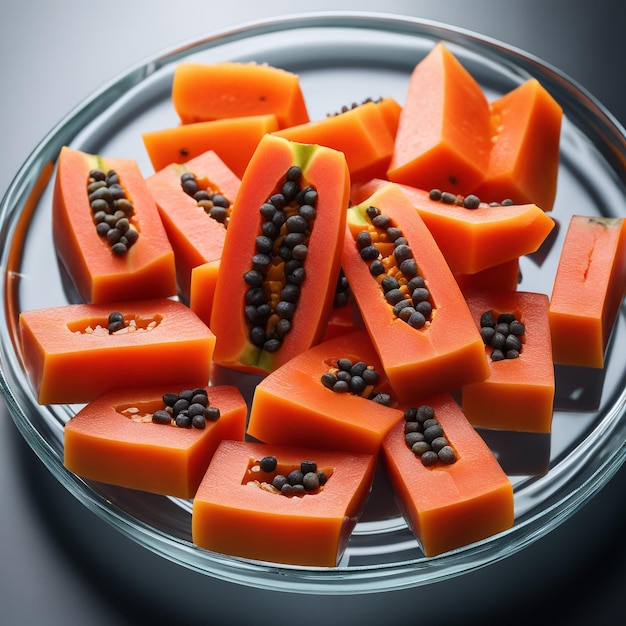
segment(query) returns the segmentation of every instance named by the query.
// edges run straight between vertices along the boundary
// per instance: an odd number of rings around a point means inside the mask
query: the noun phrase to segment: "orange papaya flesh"
[[[280,128],[292,126],[308,122],[309,118],[298,75],[282,69],[265,64],[229,62],[210,64],[185,62],[177,65],[174,71],[172,87],[172,103],[183,124],[201,122],[227,118],[263,115],[274,115]]]
[[[197,265],[221,259],[226,229],[234,199],[239,189],[240,179],[229,169],[215,152],[209,151],[183,164],[171,164],[146,179],[147,185],[155,200],[164,226],[175,253],[177,282],[180,295],[185,300],[189,299],[191,272]]]
[[[483,201],[490,202],[510,198],[516,204],[534,203],[545,211],[552,211],[556,195],[559,161],[559,151],[562,110],[560,106],[536,79],[529,79],[523,84],[491,103],[492,145],[488,167],[483,181],[474,191]]]
[[[477,290],[492,290],[515,291],[518,287],[520,279],[520,274],[519,259],[515,258],[497,265],[493,266],[472,274],[455,274],[456,281],[464,295]]]
[[[383,438],[403,414],[394,407],[395,396],[390,388],[383,369],[366,331],[362,330],[344,334],[319,344],[301,353],[265,377],[256,387],[250,412],[247,434],[262,442],[278,445],[310,446],[314,448],[376,454]],[[335,375],[341,359],[346,359],[353,364],[363,364],[373,371],[368,374],[379,381],[373,384],[365,373],[360,380],[348,383],[356,386],[354,392],[336,390],[325,386],[323,377]],[[383,394],[376,400],[370,399],[375,394]]]
[[[369,495],[377,458],[372,455],[317,450],[311,447],[273,446],[251,442],[222,441],[194,498],[192,516],[192,539],[199,547],[226,554],[252,559],[304,566],[335,567],[345,550],[348,540]],[[260,469],[260,461],[272,455],[278,462],[276,471],[286,472],[300,468],[303,460],[313,461],[329,478],[317,491],[287,497],[266,486],[276,472],[266,472]]]
[[[349,208],[342,264],[365,324],[393,389],[400,401],[409,401],[421,395],[454,390],[465,384],[482,380],[489,374],[482,341],[460,290],[443,256],[421,217],[401,189],[395,185],[387,185],[364,202]],[[376,207],[391,220],[391,225],[399,229],[407,242],[403,249],[409,249],[425,286],[413,289],[413,280],[394,260],[397,255],[387,232],[373,232],[367,212],[369,206]],[[370,263],[363,261],[357,241],[360,231],[369,230],[378,241],[381,262],[386,268],[384,273],[378,276],[372,274]],[[424,315],[424,323],[414,327],[396,315],[394,308],[404,307],[407,300],[413,300],[413,308],[419,310],[423,306],[417,304],[426,290],[432,310],[429,316]],[[387,276],[394,276],[401,287],[384,294]],[[403,302],[396,301],[396,290],[403,294]]]
[[[454,203],[448,204],[440,200],[431,200],[430,191],[402,184],[398,185],[411,201],[430,231],[454,274],[472,274],[534,252],[539,249],[556,224],[540,207],[533,204],[502,206],[491,206],[482,202],[476,209],[469,209]],[[380,188],[391,183],[382,179],[374,179],[362,185],[354,185],[352,189],[352,202],[360,202]]]
[[[556,363],[599,368],[604,366],[607,345],[624,297],[626,286],[626,219],[575,215],[571,218],[564,240],[550,299],[549,317],[552,340],[553,357]]]
[[[352,181],[365,180],[379,176],[384,178],[393,151],[395,135],[401,108],[393,98],[387,98],[377,102],[369,101],[339,113],[330,115],[323,119],[285,128],[274,133],[289,140],[304,143],[320,144],[340,151],[345,154]]]
[[[104,394],[89,403],[67,422],[64,429],[64,466],[83,478],[134,489],[188,499],[193,497],[205,473],[211,458],[221,439],[244,440],[247,405],[239,390],[233,386],[220,386],[204,387],[210,407],[219,411],[218,418],[206,419],[203,428],[178,426],[173,423],[158,423],[151,418],[155,412],[165,410],[164,393],[180,394],[181,389],[169,387],[117,389]]]
[[[489,537],[510,528],[514,521],[514,502],[512,485],[491,451],[463,414],[457,403],[447,394],[424,398],[424,406],[431,407],[449,445],[455,452],[455,462],[447,463],[438,460],[434,465],[426,466],[407,443],[405,436],[405,419],[398,422],[382,443],[382,459],[394,491],[400,509],[426,556],[434,556]]]
[[[292,142],[272,135],[265,135],[244,176],[227,231],[215,292],[210,326],[217,337],[214,361],[223,366],[258,373],[271,371],[294,356],[321,340],[330,314],[340,268],[342,239],[349,193],[349,175],[343,154],[327,147]],[[295,180],[286,181],[295,171]]]
[[[492,291],[472,294],[466,298],[477,327],[481,327],[481,317],[488,310],[496,320],[502,314],[512,314],[526,328],[521,338],[521,349],[518,357],[495,361],[491,357],[492,348],[486,345],[484,349],[490,372],[486,380],[462,387],[461,402],[464,414],[474,426],[526,432],[550,433],[551,429],[554,402],[555,382],[550,330],[548,316],[548,295],[525,291],[509,292]]]
[[[157,208],[136,162],[130,159],[104,158],[64,146],[60,152],[53,195],[52,212],[53,236],[58,257],[83,301],[95,304],[120,300],[166,297],[176,294],[174,253],[160,219]],[[99,178],[113,171],[115,178],[96,181],[102,188],[88,192],[90,177],[97,169]],[[105,225],[96,222],[105,222],[111,226],[107,235],[100,235],[98,229]],[[114,232],[125,238],[116,240],[111,238]],[[130,239],[131,234],[136,235],[136,239]],[[128,245],[123,244],[124,239],[129,241]]]
[[[221,261],[215,260],[198,265],[192,269],[191,273],[189,299],[189,307],[208,327],[210,323],[216,287]]]
[[[454,55],[442,43],[438,43],[415,67],[410,78],[405,102],[400,115],[392,158],[387,173],[388,180],[427,189],[435,188],[449,189],[456,193],[467,194],[472,193],[482,180],[489,163],[491,144],[489,104],[480,86]]]
[[[238,118],[228,118],[206,122],[200,122],[146,132],[142,135],[143,142],[154,170],[158,171],[173,163],[183,163],[210,150],[215,151],[237,177],[241,178],[255,149],[263,136],[278,129],[275,115],[258,115]]]
[[[209,329],[189,308],[177,301],[166,298],[129,301],[108,304],[75,304],[21,312],[19,319],[20,337],[24,365],[40,404],[62,403],[69,404],[88,402],[106,391],[118,388],[148,386],[162,384],[185,384],[204,385],[209,380],[211,360],[215,343],[215,336]],[[117,331],[109,327],[109,316],[113,313],[118,314],[123,323]]]

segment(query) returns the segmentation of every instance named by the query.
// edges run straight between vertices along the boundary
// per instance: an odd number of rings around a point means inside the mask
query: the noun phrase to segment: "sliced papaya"
[[[263,135],[279,129],[275,115],[258,115],[238,118],[228,118],[205,122],[201,122],[145,132],[142,136],[143,142],[154,170],[158,171],[173,163],[183,163],[210,150],[215,151],[237,177],[241,178],[254,151]]]
[[[305,446],[322,449],[376,454],[385,435],[402,416],[402,412],[394,408],[395,398],[387,380],[383,368],[365,330],[345,334],[319,344],[299,354],[263,379],[256,387],[250,413],[247,433],[256,439],[269,444]]]
[[[58,256],[83,301],[95,304],[119,300],[165,297],[176,295],[175,258],[156,206],[137,163],[131,159],[105,158],[66,147],[61,148],[53,195],[52,212],[53,236]]]
[[[524,291],[509,292],[494,291],[472,294],[466,298],[475,321],[485,339],[485,358],[489,365],[490,375],[486,380],[462,387],[461,401],[464,414],[474,426],[526,432],[550,433],[551,429],[555,389],[555,381],[548,313],[548,295]]]
[[[468,208],[454,201],[448,203],[441,199],[432,200],[430,191],[402,184],[398,185],[409,198],[424,221],[453,272],[457,274],[474,274],[482,270],[507,262],[538,250],[556,224],[541,208],[533,204],[502,206],[492,206],[482,202],[475,208]],[[357,184],[352,187],[352,199],[356,204],[390,182],[382,179],[374,179],[362,185]]]
[[[330,314],[340,269],[341,249],[349,191],[349,176],[344,154],[326,147],[292,142],[267,134],[261,141],[244,176],[227,231],[215,292],[210,325],[217,337],[214,359],[219,365],[259,373],[271,371],[321,340]]]
[[[215,335],[190,309],[179,302],[168,298],[128,301],[109,304],[76,304],[24,311],[19,316],[20,338],[24,365],[40,404],[64,403],[68,404],[89,402],[102,393],[116,388],[149,386],[162,384],[181,385],[204,385],[209,380],[211,359],[215,343]]]
[[[399,422],[386,437],[382,446],[382,457],[400,509],[426,556],[434,556],[489,537],[510,528],[514,521],[514,500],[511,482],[488,447],[463,414],[458,405],[448,393],[427,398],[419,406],[407,407],[406,419]],[[431,456],[421,452],[420,447],[425,441],[429,442]],[[418,438],[414,433],[422,433],[421,444],[414,443]]]
[[[490,110],[488,101],[479,84],[443,43],[438,43],[415,67],[409,79],[407,94],[400,116],[394,150],[387,174],[389,180],[426,189],[436,188],[449,189],[455,193],[471,194],[484,177],[489,162],[491,146]]]
[[[298,75],[280,68],[266,64],[233,62],[223,62],[211,64],[184,62],[175,67],[172,85],[172,103],[183,124],[193,123],[228,118],[271,114],[276,116],[279,127],[283,128],[308,122],[309,118]]]
[[[331,114],[320,120],[311,121],[305,124],[285,128],[276,132],[277,135],[295,142],[319,144],[341,151],[345,154],[352,181],[365,180],[375,177],[384,177],[391,159],[401,107],[394,98],[386,98],[376,102],[369,101],[336,114]]]
[[[368,497],[373,480],[377,457],[370,455],[317,450],[311,447],[273,446],[251,442],[223,441],[213,456],[207,472],[194,498],[192,516],[192,539],[199,547],[226,554],[258,560],[305,566],[335,567],[343,553]],[[283,484],[293,471],[307,475],[308,488],[291,490],[286,496],[275,485]]]
[[[240,186],[240,180],[214,151],[208,151],[183,164],[171,164],[146,179],[147,185],[155,200],[169,239],[174,249],[178,289],[184,300],[188,300],[190,291],[191,271],[195,266],[220,259],[222,254],[225,232],[233,202]]]
[[[560,134],[562,119],[562,108],[536,79],[532,78],[491,103],[492,146],[484,180],[473,192],[486,202],[499,201],[509,197],[515,204],[534,203],[547,212],[552,210],[556,196],[559,161]]]
[[[349,209],[342,264],[365,324],[393,389],[401,401],[409,401],[422,395],[454,390],[467,383],[483,380],[488,374],[482,341],[463,296],[444,258],[423,220],[400,188],[394,184],[385,186],[365,201]]]
[[[67,422],[64,429],[64,466],[83,478],[134,489],[188,499],[193,497],[205,473],[214,451],[223,439],[243,440],[244,436],[247,406],[239,390],[233,386],[217,386],[180,389],[169,387],[157,387],[118,389],[106,393],[89,403]],[[180,416],[184,414],[170,398],[187,404],[187,416],[191,413],[196,416],[194,426],[183,423]]]
[[[515,291],[518,287],[520,276],[519,258],[515,258],[497,265],[493,266],[472,274],[455,274],[456,281],[464,295],[477,290],[492,290]]]
[[[571,217],[564,240],[551,295],[549,311],[553,356],[555,363],[600,368],[604,366],[606,348],[626,291],[626,220],[621,218],[575,215]]]
[[[221,264],[221,260],[215,260],[198,265],[192,269],[191,273],[189,299],[189,307],[208,327],[210,324],[212,311],[217,281]]]

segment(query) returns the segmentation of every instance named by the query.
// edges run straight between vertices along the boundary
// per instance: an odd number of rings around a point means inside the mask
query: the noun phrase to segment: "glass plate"
[[[191,541],[191,502],[85,481],[68,472],[63,465],[63,427],[79,406],[38,406],[20,361],[16,321],[21,310],[62,305],[76,300],[59,269],[52,241],[50,215],[55,162],[62,145],[101,155],[136,158],[146,175],[153,173],[141,139],[141,133],[178,124],[169,96],[173,71],[178,62],[191,59],[209,63],[224,60],[265,62],[298,73],[312,119],[370,97],[392,96],[403,104],[409,75],[415,65],[437,41],[444,40],[493,99],[534,75],[564,107],[558,193],[552,216],[558,221],[556,231],[538,252],[522,259],[522,289],[550,293],[565,228],[572,212],[612,216],[625,215],[626,145],[624,131],[601,105],[562,74],[522,52],[464,31],[414,19],[361,13],[298,15],[245,25],[174,49],[135,67],[81,104],[47,135],[20,170],[3,200],[0,215],[4,306],[0,314],[2,389],[11,413],[21,433],[58,480],[85,505],[141,545],[183,566],[222,579],[266,589],[335,594],[366,593],[423,585],[475,570],[519,551],[554,529],[602,487],[624,461],[626,434],[624,415],[626,371],[624,353],[614,348],[626,340],[625,306],[620,311],[603,370],[558,367],[552,435],[481,431],[513,482],[515,491],[515,525],[505,533],[433,558],[425,558],[399,513],[383,472],[377,475],[372,496],[339,565],[334,568],[302,568],[233,558],[196,548]]]

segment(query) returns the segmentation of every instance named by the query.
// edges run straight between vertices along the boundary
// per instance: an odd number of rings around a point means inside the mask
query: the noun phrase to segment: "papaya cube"
[[[514,520],[514,502],[512,485],[488,447],[464,415],[451,395],[443,394],[424,399],[424,404],[430,406],[456,456],[456,461],[450,464],[440,461],[427,467],[406,443],[404,420],[396,425],[383,442],[382,457],[400,509],[426,556],[433,556],[484,539],[511,527]]]
[[[253,442],[223,441],[215,453],[194,499],[192,515],[192,535],[194,543],[202,548],[239,557],[296,565],[317,566],[335,566],[342,555],[371,489],[376,461],[375,455],[336,452],[288,446],[274,446]],[[299,469],[304,460],[316,462],[318,470],[325,472],[328,480],[316,490],[288,496],[270,487],[276,474],[286,475],[294,469]],[[274,456],[278,463],[274,472],[260,470],[260,461],[266,456]]]
[[[222,439],[244,439],[247,405],[239,390],[233,386],[205,386],[209,399],[209,406],[219,409],[219,417],[215,420],[207,420],[204,428],[188,428],[152,422],[152,414],[159,409],[164,409],[163,394],[168,392],[179,393],[183,389],[168,387],[153,387],[116,390],[104,394],[81,409],[65,426],[64,441],[64,464],[72,472],[85,478],[119,486],[188,499],[193,497],[215,450]]]
[[[163,298],[104,304],[75,304],[25,311],[20,314],[19,323],[23,362],[40,404],[89,402],[105,392],[116,388],[150,386],[162,384],[203,386],[209,380],[211,360],[215,344],[215,335],[190,309],[178,301]],[[124,327],[114,332],[108,332],[108,318],[111,313],[120,313],[124,321]]]
[[[549,300],[546,294],[519,291],[515,292],[492,291],[473,294],[467,297],[467,303],[478,327],[483,313],[490,310],[495,319],[502,313],[511,313],[526,327],[521,339],[521,349],[519,357],[494,361],[491,357],[491,347],[484,346],[490,373],[489,377],[483,381],[463,386],[461,393],[461,401],[464,413],[474,426],[516,431],[549,433],[551,429],[555,390],[555,380],[548,312]]]

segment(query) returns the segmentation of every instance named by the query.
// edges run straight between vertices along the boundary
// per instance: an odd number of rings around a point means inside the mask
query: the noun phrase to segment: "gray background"
[[[51,127],[86,96],[130,66],[157,52],[224,27],[263,17],[310,10],[366,10],[405,14],[452,24],[504,41],[534,54],[565,72],[597,97],[625,125],[626,99],[623,94],[625,9],[620,1],[495,0],[350,2],[318,0],[313,8],[305,3],[275,1],[218,3],[203,1],[104,2],[96,3],[73,0],[3,2],[0,11],[0,193],[4,193],[19,166]],[[21,438],[0,401],[0,623],[9,626],[24,624],[105,626],[153,622],[240,624],[288,615],[284,623],[375,623],[384,619],[389,624],[418,623],[421,603],[412,606],[408,594],[351,599],[325,598],[315,599],[259,593],[195,576],[137,547],[87,511],[58,485]],[[444,602],[455,605],[467,624],[489,615],[510,621],[525,615],[534,624],[580,624],[626,617],[621,594],[626,582],[626,511],[621,508],[626,478],[623,470],[573,520],[528,551],[523,559],[508,561],[452,586]],[[499,573],[508,578],[516,567],[519,582],[496,592]]]

